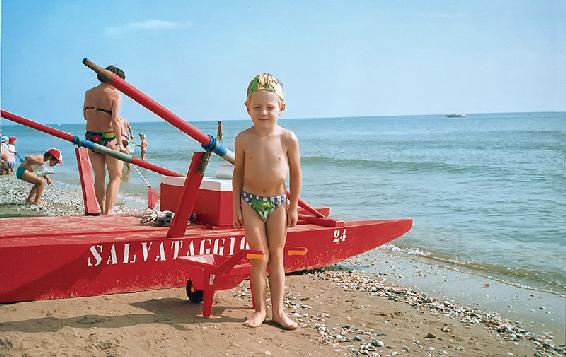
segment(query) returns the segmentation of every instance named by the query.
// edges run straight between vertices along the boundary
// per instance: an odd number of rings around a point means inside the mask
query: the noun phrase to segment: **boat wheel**
[[[201,290],[195,290],[193,286],[192,287],[192,282],[189,278],[189,280],[187,280],[186,289],[187,296],[189,300],[193,303],[197,304],[202,302],[203,300],[203,291]]]

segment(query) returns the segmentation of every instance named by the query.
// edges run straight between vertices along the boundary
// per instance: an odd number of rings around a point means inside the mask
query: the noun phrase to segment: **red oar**
[[[106,147],[85,139],[80,138],[71,134],[50,127],[22,117],[3,110],[1,110],[1,117],[8,119],[17,123],[46,133],[59,138],[70,142],[76,145],[79,145],[100,153],[111,156],[119,160],[136,165],[166,176],[180,177],[184,175],[156,165],[119,151],[110,149]]]
[[[211,150],[230,163],[234,164],[234,153],[217,142],[214,137],[203,133],[169,110],[112,72],[97,65],[84,57],[83,64],[98,74],[106,81],[137,102],[197,141],[207,150]],[[325,217],[325,216],[299,198],[298,205],[318,217]]]

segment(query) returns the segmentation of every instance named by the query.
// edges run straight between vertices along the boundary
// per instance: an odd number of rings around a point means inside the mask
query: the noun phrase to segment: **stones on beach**
[[[7,177],[2,177],[2,182],[0,185],[0,203],[5,206],[9,207],[21,215],[61,216],[82,215],[84,211],[84,207],[81,188],[75,187],[57,182],[50,186],[46,186],[42,197],[43,203],[36,205],[26,205],[25,201],[32,187],[29,183],[17,179],[11,175]],[[130,207],[123,203],[119,195],[114,208],[114,213],[119,214],[140,214],[142,210]]]
[[[383,278],[373,277],[352,271],[324,270],[311,273],[315,279],[328,280],[334,285],[342,288],[347,291],[359,291],[368,293],[373,296],[383,297],[389,300],[403,302],[418,309],[425,308],[434,313],[441,314],[469,326],[480,324],[500,335],[505,339],[513,341],[526,340],[532,341],[534,349],[543,353],[554,352],[562,355],[566,354],[566,346],[553,344],[551,336],[536,336],[519,325],[503,318],[497,313],[481,311],[475,308],[458,306],[454,301],[436,299],[412,289],[387,285]],[[352,327],[334,335],[328,332],[328,326],[315,327],[325,342],[334,344],[346,341],[363,342],[359,334],[349,337],[348,333],[352,331]],[[368,355],[376,346],[371,343],[361,343],[357,349],[349,349],[356,354]],[[449,334],[452,330],[449,325],[444,325],[440,330]],[[424,338],[431,339],[439,338],[430,331]],[[463,346],[454,346],[455,351],[464,351]],[[364,309],[364,304],[352,307],[356,309]],[[417,345],[422,348],[422,344],[418,341]]]

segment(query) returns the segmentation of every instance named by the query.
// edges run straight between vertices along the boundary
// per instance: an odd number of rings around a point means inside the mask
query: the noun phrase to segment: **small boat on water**
[[[233,164],[234,154],[211,137],[204,134],[114,74],[97,66],[85,59],[83,63],[103,76],[118,89],[199,142],[206,151],[194,153],[188,172],[184,175],[35,122],[3,110],[1,116],[17,123],[31,127],[83,147],[75,149],[83,195],[86,216],[5,218],[0,220],[0,303],[65,298],[137,291],[151,289],[189,286],[189,268],[197,263],[189,258],[200,256],[234,256],[242,250],[249,250],[243,230],[232,228],[232,188],[230,179],[204,177],[206,165],[212,152]],[[317,268],[336,263],[375,248],[401,236],[410,230],[413,222],[411,218],[344,221],[329,217],[330,209],[326,207],[313,208],[299,199],[299,221],[297,226],[289,229],[286,245],[290,252],[298,252],[285,257],[284,264],[286,272]],[[176,212],[165,227],[142,225],[138,216],[95,216],[99,211],[94,194],[90,165],[86,148],[162,174],[160,208]]]
[[[452,114],[447,114],[446,117],[451,118],[461,118],[466,117],[466,114],[462,114],[450,113]]]

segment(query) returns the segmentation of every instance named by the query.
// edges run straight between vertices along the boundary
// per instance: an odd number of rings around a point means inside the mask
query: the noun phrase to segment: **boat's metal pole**
[[[61,131],[14,114],[4,110],[1,110],[1,117],[2,117],[17,123],[43,132],[70,142],[76,145],[82,146],[102,154],[111,156],[119,160],[136,165],[166,176],[180,177],[184,175],[167,169],[137,158],[119,151],[110,149],[106,147],[85,139],[81,139],[78,137],[68,133]]]
[[[217,142],[214,137],[210,135],[206,135],[196,128],[187,123],[187,122],[152,99],[117,75],[108,70],[97,65],[84,57],[83,64],[101,76],[106,81],[131,98],[177,128],[190,136],[199,142],[205,150],[214,152],[221,157],[232,164],[236,163],[234,153]],[[325,217],[322,214],[299,198],[298,205],[318,217]]]

